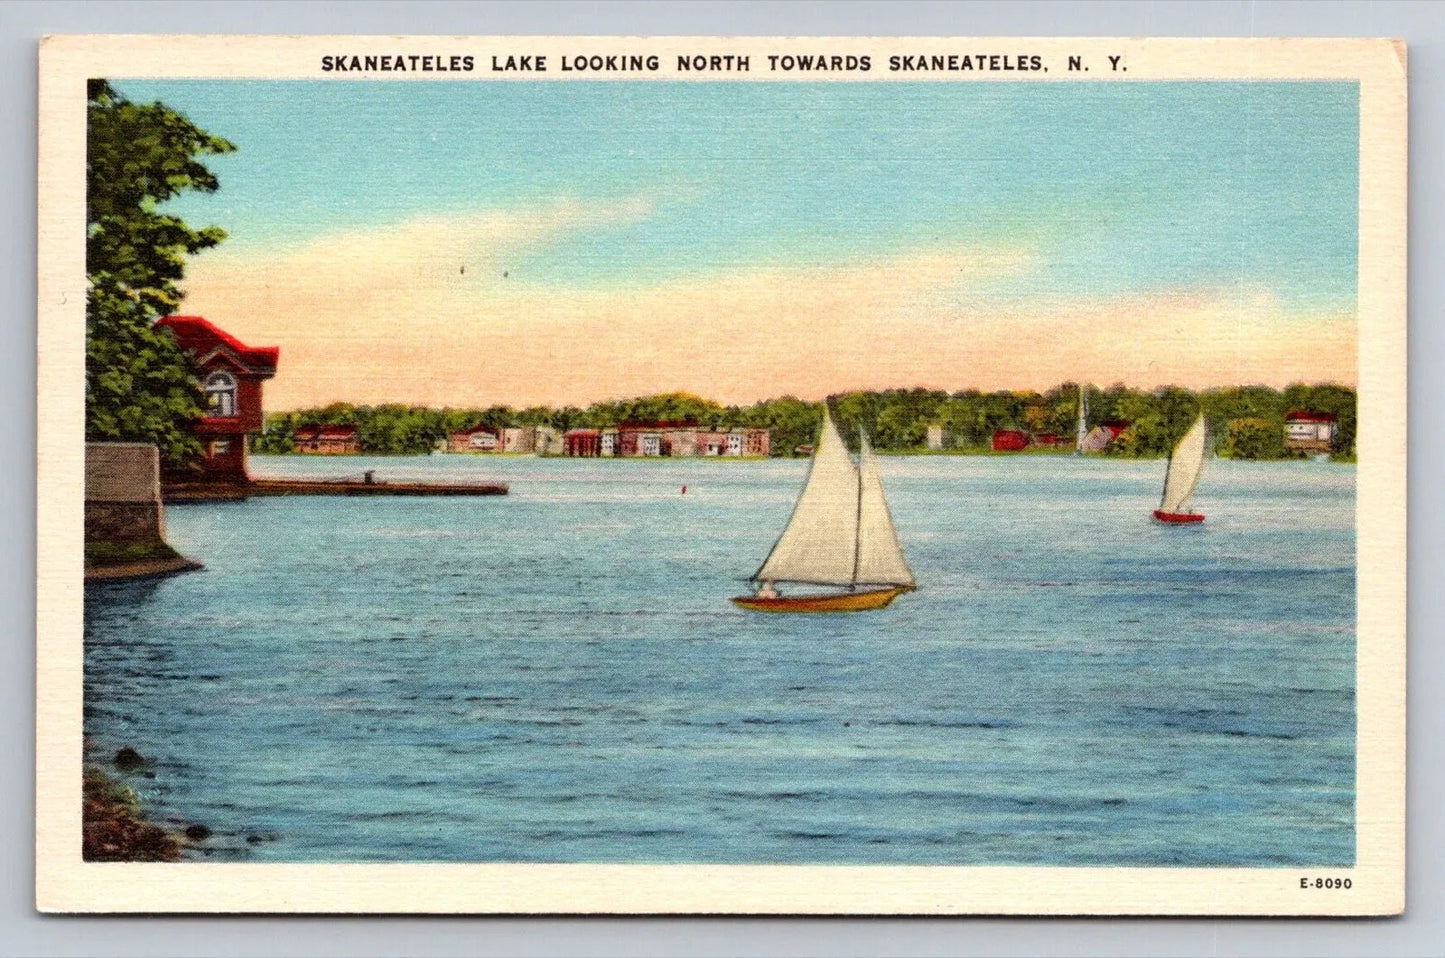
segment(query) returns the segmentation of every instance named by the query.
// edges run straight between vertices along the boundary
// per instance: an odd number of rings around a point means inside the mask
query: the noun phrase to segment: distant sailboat
[[[1170,455],[1160,507],[1151,513],[1156,520],[1170,524],[1189,524],[1202,523],[1205,518],[1204,514],[1188,512],[1188,503],[1198,485],[1208,448],[1208,424],[1202,414],[1190,428]]]
[[[752,580],[759,585],[754,595],[734,597],[732,601],[745,609],[768,612],[816,612],[869,610],[888,606],[897,596],[915,589],[915,580],[902,551],[885,496],[877,461],[866,438],[863,434],[859,463],[855,466],[825,406],[823,425],[808,477],[788,525]],[[780,582],[846,587],[847,591],[794,596],[780,596],[774,586]]]

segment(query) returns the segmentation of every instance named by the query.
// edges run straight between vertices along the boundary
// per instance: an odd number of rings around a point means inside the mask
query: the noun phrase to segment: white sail
[[[857,543],[859,507],[859,474],[825,407],[822,432],[816,448],[807,482],[798,500],[788,525],[753,579],[761,581],[785,581],[841,585],[853,585]]]
[[[857,560],[854,578],[856,582],[870,584],[913,585],[914,579],[901,548],[884,491],[876,458],[865,434],[862,438],[859,468],[860,491],[859,495]]]
[[[1079,391],[1079,404],[1076,434],[1076,450],[1083,451],[1089,434],[1087,425],[1088,411],[1088,403],[1086,390],[1084,386],[1080,384]]]
[[[1185,511],[1189,500],[1198,484],[1207,450],[1208,428],[1202,414],[1186,433],[1174,450],[1170,461],[1160,508],[1162,512],[1181,513]]]

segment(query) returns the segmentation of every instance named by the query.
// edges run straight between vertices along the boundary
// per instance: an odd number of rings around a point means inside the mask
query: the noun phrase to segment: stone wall
[[[86,465],[85,537],[87,543],[148,544],[164,544],[164,527],[160,491],[158,450],[153,445],[134,443],[88,443],[86,447]]]
[[[100,502],[86,502],[85,507],[85,534],[87,543],[96,542],[125,543],[160,543],[164,541],[164,532],[159,504]]]
[[[158,449],[153,445],[138,443],[86,443],[86,501],[140,502],[158,502],[160,498]]]

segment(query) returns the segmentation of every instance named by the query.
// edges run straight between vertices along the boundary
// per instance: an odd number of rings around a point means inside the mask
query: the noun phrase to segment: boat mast
[[[860,444],[860,468],[856,470],[857,488],[855,516],[855,531],[854,535],[855,545],[851,589],[856,590],[861,555],[862,537],[862,515],[863,493],[861,462],[862,452],[862,444],[866,442],[866,436],[861,422],[859,426]]]
[[[1160,504],[1159,509],[1163,510],[1165,502],[1165,498],[1168,492],[1169,472],[1172,467],[1172,462],[1173,446],[1171,445],[1169,454],[1166,460],[1166,471],[1165,480],[1161,494]]]

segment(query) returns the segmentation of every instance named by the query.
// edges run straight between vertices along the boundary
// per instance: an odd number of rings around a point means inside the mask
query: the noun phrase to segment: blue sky
[[[271,390],[286,403],[337,398],[444,402],[585,400],[679,387],[733,401],[884,386],[1044,388],[1067,377],[1139,385],[1354,380],[1358,188],[1358,88],[1354,83],[1136,82],[487,82],[124,80],[115,86],[135,101],[159,99],[236,144],[237,153],[208,160],[223,185],[216,195],[184,197],[170,207],[194,225],[220,224],[230,238],[191,264],[187,305],[244,335],[280,343],[290,362]],[[798,361],[747,374],[691,361],[710,341],[675,337],[681,324],[719,331],[755,353],[794,349]],[[620,359],[591,380],[558,371],[554,355],[575,341],[600,338],[651,357],[651,379]],[[447,362],[447,350],[509,349],[525,337],[540,357],[527,369]],[[838,316],[838,328],[897,353],[863,360],[843,345],[818,356],[808,332]],[[414,359],[379,341],[422,336],[434,351],[424,378],[406,382],[396,368]],[[434,329],[399,323],[399,313],[435,316]],[[1321,344],[1309,355],[1285,347],[1304,336]],[[1008,360],[1021,338],[1029,344],[1029,363]],[[925,362],[918,338],[937,340]]]
[[[126,81],[117,86],[134,100],[160,99],[238,145],[238,153],[210,161],[223,185],[218,195],[173,204],[186,219],[225,226],[235,247],[276,246],[339,230],[388,226],[422,214],[519,207],[561,196],[585,201],[651,194],[658,204],[647,220],[599,227],[535,254],[518,268],[537,280],[580,285],[636,282],[752,264],[846,261],[919,245],[1013,242],[1043,251],[1049,265],[1038,274],[1002,290],[1069,297],[1160,287],[1262,285],[1297,307],[1353,308],[1357,243],[1357,87],[1350,83],[973,83],[873,84],[549,82],[545,83]]]

